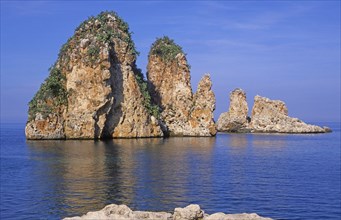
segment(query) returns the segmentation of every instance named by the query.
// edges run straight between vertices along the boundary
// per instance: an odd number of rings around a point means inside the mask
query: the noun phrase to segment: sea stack
[[[27,139],[86,139],[109,138],[162,137],[163,133],[154,110],[154,106],[147,90],[147,83],[143,80],[143,76],[135,63],[137,53],[127,24],[115,12],[104,12],[95,17],[91,17],[80,25],[76,30],[74,34],[61,49],[58,59],[51,69],[50,74],[32,100],[29,105],[29,117],[25,131]]]
[[[193,95],[191,85],[190,67],[187,62],[186,57],[181,47],[168,37],[164,37],[156,40],[153,44],[149,54],[148,68],[147,76],[149,84],[149,89],[154,102],[161,108],[161,119],[164,124],[164,132],[170,136],[212,136],[216,134],[215,124],[213,118],[213,112],[215,108],[215,96],[211,89],[212,83],[209,75],[205,75],[201,80],[198,87],[198,91]]]
[[[250,126],[253,132],[262,132],[273,133],[271,132],[280,133],[323,133],[332,131],[326,127],[321,127],[314,125],[307,124],[297,118],[293,118],[288,116],[288,110],[284,102],[279,100],[271,100],[265,97],[262,97],[257,95],[254,99],[254,104],[252,110],[251,121]]]
[[[229,111],[221,114],[217,123],[217,130],[223,132],[242,132],[265,133],[322,133],[331,132],[330,128],[307,124],[296,118],[288,117],[288,109],[284,102],[279,100],[271,100],[267,98],[259,96],[255,96],[251,117],[247,117],[248,109],[246,99],[246,93],[240,89],[236,89],[230,93],[230,104]]]
[[[230,93],[230,102],[229,111],[221,114],[217,122],[217,130],[221,131],[236,132],[247,132],[251,130],[248,127],[249,118],[248,115],[248,105],[246,99],[246,93],[241,89],[237,88]]]

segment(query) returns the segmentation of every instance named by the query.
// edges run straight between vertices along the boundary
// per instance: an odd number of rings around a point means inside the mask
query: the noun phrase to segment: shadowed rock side
[[[217,213],[209,215],[204,213],[201,209],[199,205],[190,205],[184,208],[175,208],[173,214],[165,212],[159,212],[137,211],[133,211],[125,205],[121,205],[111,204],[99,211],[91,212],[79,217],[64,218],[64,220],[81,220],[85,219],[118,220],[134,220],[138,219],[155,220],[200,220],[198,219],[207,220],[271,220],[271,218],[262,217],[254,213],[249,214],[245,213],[239,214],[231,214]]]
[[[255,95],[251,118],[247,118],[248,110],[246,99],[246,95],[244,91],[240,89],[235,89],[230,95],[230,106],[229,111],[221,114],[217,123],[217,130],[225,132],[243,132],[276,133],[320,133],[331,132],[330,128],[307,124],[296,118],[288,117],[288,110],[284,102],[277,100],[271,100],[267,98]]]
[[[57,61],[53,68],[57,70],[62,77],[57,83],[67,93],[60,104],[53,100],[61,100],[61,95],[57,92],[53,92],[55,85],[45,86],[51,81],[51,74],[36,94],[45,94],[36,97],[30,102],[29,118],[25,131],[27,139],[53,139],[66,138],[71,139],[78,138],[82,139],[132,137],[148,137],[163,136],[163,133],[155,117],[151,115],[145,105],[146,101],[136,77],[139,74],[135,64],[136,52],[129,30],[128,25],[113,12],[104,12],[95,17],[91,17],[77,28],[74,34],[62,48]]]
[[[174,136],[212,136],[216,134],[216,131],[213,118],[213,112],[215,108],[215,97],[211,89],[212,84],[209,75],[204,76],[199,84],[197,93],[193,95],[190,80],[190,72],[188,63],[181,47],[167,37],[158,39],[153,45],[149,54],[148,71],[147,76],[149,83],[150,92],[155,103],[157,103],[161,110],[161,118],[164,123],[164,131],[167,135]]]

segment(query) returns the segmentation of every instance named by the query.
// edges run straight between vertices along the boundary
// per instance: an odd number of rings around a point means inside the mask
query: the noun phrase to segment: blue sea
[[[278,219],[341,219],[340,159],[340,123],[323,123],[333,129],[333,133],[296,135],[280,134],[231,134],[221,133],[212,138],[122,139],[103,141],[80,140],[58,141],[25,141],[24,124],[1,124],[1,219],[58,219],[69,216],[82,215],[89,211],[98,210],[111,203],[126,204],[134,210],[171,211],[176,207],[182,207],[192,203],[199,204],[206,213],[222,212],[231,213],[255,212],[263,216]]]

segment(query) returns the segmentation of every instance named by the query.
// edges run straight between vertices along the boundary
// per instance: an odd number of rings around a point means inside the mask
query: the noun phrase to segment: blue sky
[[[191,67],[192,85],[194,92],[203,73],[210,73],[213,81],[213,88],[217,100],[215,118],[228,109],[229,100],[229,92],[238,87],[246,91],[250,110],[253,104],[253,97],[258,94],[273,99],[283,100],[288,105],[289,115],[307,121],[340,121],[340,1],[248,1],[119,1],[1,1],[1,122],[26,122],[28,103],[48,74],[48,68],[55,62],[60,47],[73,33],[75,28],[90,15],[95,15],[104,10],[114,10],[129,23],[137,49],[141,52],[137,62],[140,68],[146,71],[148,50],[156,37],[167,35],[183,47]]]

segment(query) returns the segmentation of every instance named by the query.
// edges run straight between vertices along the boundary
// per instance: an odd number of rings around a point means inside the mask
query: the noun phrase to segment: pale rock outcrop
[[[183,208],[175,208],[174,210],[173,219],[175,220],[194,219],[202,219],[204,216],[204,211],[202,210],[201,209],[199,205],[195,204],[191,204]]]
[[[190,80],[190,74],[185,55],[183,54],[178,54],[174,60],[169,62],[163,62],[160,56],[153,55],[149,57],[148,70],[147,76],[152,88],[151,93],[154,100],[161,108],[161,117],[167,127],[167,131],[172,135],[185,135],[185,133],[189,132],[188,127],[188,118],[189,118],[193,102],[193,98]]]
[[[64,218],[64,220],[90,220],[94,219],[101,220],[136,220],[140,219],[151,220],[271,220],[271,218],[265,218],[258,215],[254,213],[249,214],[245,213],[239,214],[231,214],[217,213],[210,215],[204,213],[201,209],[199,205],[193,204],[183,208],[175,208],[174,212],[173,214],[165,212],[157,212],[137,211],[133,211],[125,205],[121,205],[111,204],[99,211],[89,212],[83,216],[71,217]]]
[[[217,122],[217,130],[219,131],[234,132],[247,132],[251,130],[248,127],[249,120],[248,115],[248,105],[246,99],[246,93],[241,89],[237,88],[230,93],[230,102],[229,111],[221,114]]]
[[[229,111],[221,114],[217,123],[217,130],[225,132],[242,132],[265,133],[320,133],[331,132],[330,128],[307,124],[296,118],[288,117],[288,110],[284,102],[277,100],[271,100],[267,98],[255,95],[251,118],[248,117],[248,109],[246,99],[246,95],[244,91],[240,89],[236,89],[230,93],[230,104]]]
[[[253,132],[265,132],[269,133],[273,132],[280,133],[322,133],[331,131],[326,127],[321,127],[314,125],[307,124],[300,120],[296,118],[292,118],[288,116],[288,110],[284,102],[277,100],[271,100],[267,98],[256,95],[254,99],[254,105],[252,110],[251,121],[251,127]]]
[[[213,118],[213,112],[215,108],[215,96],[211,89],[212,83],[208,74],[201,79],[198,87],[198,91],[193,95],[190,81],[191,79],[189,66],[187,62],[186,57],[182,51],[181,47],[175,44],[174,41],[166,37],[157,40],[154,44],[150,52],[149,57],[147,77],[149,82],[149,86],[154,102],[158,104],[161,110],[161,117],[165,126],[164,132],[171,136],[211,136],[215,135],[216,131]]]
[[[25,132],[27,139],[61,139],[65,138],[64,129],[63,124],[64,126],[64,119],[61,114],[57,113],[52,113],[48,115],[45,117],[40,113],[36,113],[35,118],[26,124]],[[63,112],[63,110],[60,111]]]
[[[26,126],[26,138],[31,139],[47,139],[51,137],[74,139],[114,138],[149,137],[155,137],[164,136],[158,121],[148,110],[145,99],[136,76],[140,74],[135,64],[136,54],[127,24],[114,13],[105,12],[82,23],[73,36],[62,48],[58,59],[53,68],[58,70],[63,77],[60,87],[66,90],[67,95],[63,104],[63,112],[56,114],[51,114],[46,117],[38,117],[41,109],[31,117]],[[51,122],[55,124],[55,120],[59,122],[56,127],[50,126]],[[38,102],[46,102],[46,99],[42,99]],[[49,124],[44,127],[39,124]],[[29,107],[31,112],[33,108]]]
[[[216,132],[215,124],[213,120],[214,116],[213,113],[215,109],[215,100],[216,102],[215,96],[212,90],[212,82],[209,74],[205,74],[199,82],[197,90],[193,97],[193,106],[189,120],[189,124],[191,129],[192,135],[197,136],[215,136]]]

